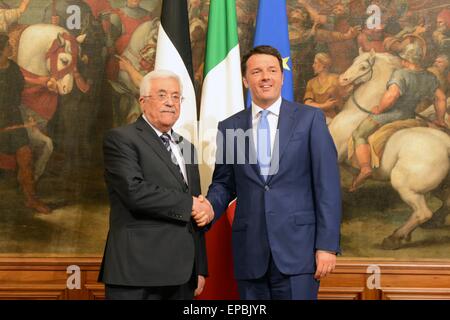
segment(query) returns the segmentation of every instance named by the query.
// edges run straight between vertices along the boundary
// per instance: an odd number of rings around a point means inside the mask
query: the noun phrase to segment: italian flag
[[[208,24],[207,38],[200,115],[199,146],[199,152],[201,180],[203,195],[207,192],[211,180],[215,162],[216,140],[218,122],[244,109],[244,104],[240,63],[240,53],[239,49],[235,0],[211,0]],[[232,270],[231,243],[231,229],[230,222],[234,214],[234,205],[230,205],[226,215],[229,219],[222,217],[206,235],[209,276],[204,292],[199,299],[238,299],[237,289]]]

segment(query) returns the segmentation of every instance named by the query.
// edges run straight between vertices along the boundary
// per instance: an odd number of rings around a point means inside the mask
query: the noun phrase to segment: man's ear
[[[241,78],[243,79],[243,83],[246,89],[248,89],[249,88],[248,83],[245,77]]]
[[[140,97],[139,99],[139,103],[141,111],[144,112],[145,97],[144,99],[144,97]]]

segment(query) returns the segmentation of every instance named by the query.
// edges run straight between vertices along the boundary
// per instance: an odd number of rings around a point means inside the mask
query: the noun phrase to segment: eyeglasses
[[[171,100],[177,103],[182,103],[184,99],[185,98],[178,94],[172,94],[170,95],[164,92],[160,92],[155,95],[142,96],[142,98],[149,98],[154,97],[159,101],[164,102],[170,99],[169,98],[173,99]]]

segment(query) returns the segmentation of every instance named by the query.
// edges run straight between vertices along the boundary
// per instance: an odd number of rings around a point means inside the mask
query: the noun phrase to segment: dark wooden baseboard
[[[384,299],[388,300],[401,299],[450,299],[450,262],[423,261],[419,262],[405,261],[400,262],[368,259],[361,260],[340,258],[334,273],[322,281],[319,295],[319,299],[352,300],[365,300]],[[63,258],[32,258],[0,257],[0,299],[104,299],[104,285],[97,282],[97,278],[101,261],[101,257]],[[71,274],[67,274],[67,267],[73,265],[80,266],[80,289],[67,289],[67,279]],[[367,269],[372,265],[378,266],[380,271],[380,286],[373,287],[373,269]]]
[[[103,284],[97,282],[97,278],[101,261],[101,257],[84,258],[14,258],[0,257],[0,299],[73,299],[77,300],[98,299],[104,299],[104,288]],[[67,284],[68,279],[72,274],[67,272],[67,268],[72,265],[80,266],[80,289],[68,289]]]
[[[322,281],[319,296],[320,299],[346,299],[365,300],[384,299],[388,300],[399,299],[450,299],[450,262],[423,261],[419,262],[415,261],[390,261],[366,259],[362,260],[346,259],[340,259],[334,273]],[[371,266],[378,266],[380,273],[380,281],[379,286],[374,286],[373,277],[375,268],[368,268]]]

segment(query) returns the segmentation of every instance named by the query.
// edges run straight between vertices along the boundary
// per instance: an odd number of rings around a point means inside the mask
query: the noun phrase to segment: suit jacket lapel
[[[142,138],[154,151],[161,159],[166,165],[182,186],[184,186],[184,182],[178,169],[175,164],[173,164],[169,153],[165,147],[161,140],[153,129],[146,122],[141,116],[135,123],[136,127],[139,132],[139,134]]]
[[[263,179],[260,174],[260,170],[259,166],[257,162],[257,158],[255,146],[255,142],[253,137],[252,116],[251,108],[247,108],[245,113],[239,117],[237,125],[235,129],[242,129],[245,133],[249,133],[249,141],[248,147],[246,146],[244,151],[245,153],[245,163],[250,165],[258,176],[262,183],[264,183]],[[237,152],[242,152],[242,150],[237,150]]]
[[[181,151],[184,161],[186,170],[187,182],[190,189],[191,189],[192,185],[192,169],[193,171],[195,165],[198,163],[194,153],[194,149],[192,145],[186,142],[181,136],[174,132],[173,131],[172,135],[175,141],[178,145]]]
[[[284,99],[281,105],[275,141],[272,154],[271,165],[269,172],[270,175],[268,176],[267,183],[271,181],[278,171],[279,169],[279,164],[282,156],[285,151],[291,136],[295,128],[297,123],[296,119],[298,115],[298,108],[294,105],[295,106],[288,104]]]

